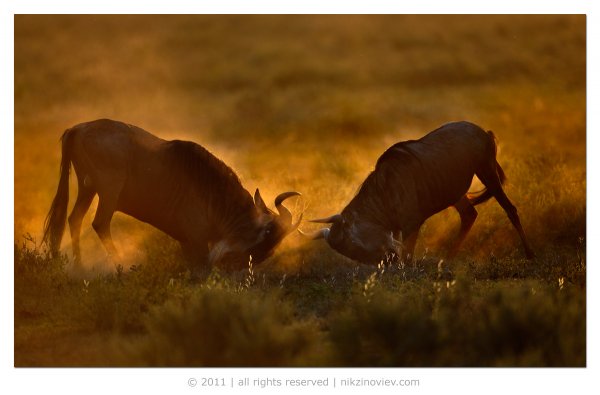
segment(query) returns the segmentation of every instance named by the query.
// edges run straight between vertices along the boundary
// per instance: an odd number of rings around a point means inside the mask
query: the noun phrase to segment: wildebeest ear
[[[261,196],[258,188],[257,188],[254,195],[254,202],[256,207],[263,212],[269,214],[270,212],[264,201]]]

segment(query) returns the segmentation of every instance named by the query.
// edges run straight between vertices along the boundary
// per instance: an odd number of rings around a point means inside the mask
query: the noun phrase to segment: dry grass
[[[17,365],[356,365],[544,365],[580,366],[585,364],[585,235],[586,229],[585,16],[545,16],[85,16],[17,16],[15,22],[15,360]],[[287,238],[274,258],[255,268],[254,285],[240,294],[245,274],[222,277],[217,291],[187,281],[176,244],[145,225],[117,213],[112,225],[115,242],[130,260],[122,272],[107,265],[104,252],[90,226],[94,207],[85,219],[82,247],[88,270],[84,279],[71,277],[69,260],[52,261],[30,243],[22,249],[23,233],[39,239],[43,220],[56,188],[60,153],[58,139],[66,127],[103,116],[136,124],[163,137],[193,139],[233,166],[248,190],[260,187],[264,197],[294,189],[304,193],[308,218],[334,214],[348,202],[383,150],[398,140],[418,137],[447,121],[467,119],[495,132],[500,141],[499,161],[508,175],[507,192],[517,207],[538,258],[530,263],[521,258],[517,235],[495,201],[478,207],[479,217],[457,260],[447,264],[447,278],[457,283],[439,294],[437,263],[458,229],[458,216],[450,209],[426,221],[416,252],[425,257],[419,266],[387,271],[369,284],[370,303],[362,293],[373,268],[357,267],[319,243],[308,244],[295,235]],[[228,357],[211,349],[197,353],[187,350],[159,359],[165,347],[188,347],[178,339],[195,336],[205,318],[212,323],[192,345],[198,349],[219,332]],[[264,323],[254,323],[244,315],[211,314],[200,321],[184,317],[219,310],[248,310],[265,317]],[[269,341],[254,344],[249,334],[259,334],[288,352],[269,359]],[[236,353],[267,354],[264,359],[244,359]],[[87,340],[91,349],[83,354],[77,350]],[[126,351],[120,351],[125,343],[136,344]],[[57,297],[48,303],[49,292]]]

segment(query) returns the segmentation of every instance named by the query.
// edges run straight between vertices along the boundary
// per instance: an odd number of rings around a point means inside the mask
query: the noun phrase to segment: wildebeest
[[[196,274],[214,264],[220,264],[235,269],[247,264],[251,255],[253,263],[259,263],[269,257],[283,238],[298,227],[301,218],[292,224],[292,214],[281,203],[299,192],[285,192],[276,197],[275,203],[279,216],[269,209],[257,189],[253,199],[232,169],[204,148],[193,142],[176,140],[168,141],[161,139],[138,127],[113,120],[103,119],[77,125],[65,131],[62,137],[62,156],[58,189],[45,222],[44,239],[54,254],[59,250],[66,220],[69,194],[69,175],[72,162],[77,177],[78,195],[68,220],[71,234],[73,254],[76,266],[80,266],[81,260],[79,241],[82,220],[96,194],[100,197],[92,225],[110,256],[118,254],[111,238],[110,223],[115,211],[120,211],[156,227],[180,242],[183,252]]]
[[[444,125],[418,140],[400,142],[387,149],[377,162],[375,168],[364,181],[356,195],[340,213],[314,222],[332,224],[330,228],[324,228],[310,235],[314,239],[324,238],[333,249],[346,256],[365,263],[375,263],[393,256],[410,259],[413,254],[419,230],[426,219],[452,205],[460,214],[461,224],[458,238],[450,251],[450,257],[454,256],[471,228],[477,216],[474,206],[494,197],[504,210],[519,234],[527,257],[531,258],[535,255],[526,240],[516,209],[503,190],[502,185],[505,180],[505,174],[496,159],[497,148],[494,134],[490,131],[486,132],[477,125],[463,121]],[[477,193],[467,193],[475,174],[486,187]]]

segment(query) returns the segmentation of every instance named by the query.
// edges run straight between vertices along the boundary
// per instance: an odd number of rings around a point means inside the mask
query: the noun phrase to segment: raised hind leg
[[[528,243],[518,215],[516,207],[514,206],[505,193],[502,187],[498,172],[501,170],[499,165],[494,158],[493,163],[491,163],[476,174],[488,189],[504,210],[513,225],[516,229],[520,237],[527,258],[530,259],[536,257]]]
[[[122,187],[122,183],[111,183],[109,187],[99,188],[98,193],[99,197],[98,206],[92,225],[103,244],[110,258],[119,261],[119,256],[112,239],[110,225],[114,212],[116,211],[119,197]]]
[[[72,247],[75,267],[79,268],[81,265],[80,240],[80,235],[82,222],[85,215],[90,206],[95,195],[95,191],[85,186],[84,182],[80,181],[78,187],[78,195],[76,201],[68,219],[72,243]]]
[[[472,227],[478,215],[476,210],[465,195],[454,205],[460,216],[461,222],[460,230],[458,237],[450,251],[449,256],[451,258],[455,257],[461,245],[465,239],[468,233]]]

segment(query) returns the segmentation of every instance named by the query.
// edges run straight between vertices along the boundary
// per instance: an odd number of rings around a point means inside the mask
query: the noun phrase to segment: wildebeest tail
[[[472,205],[477,205],[485,202],[494,196],[486,187],[483,190],[467,194],[467,197]],[[496,170],[500,183],[503,184],[506,180],[506,176],[503,170],[500,165],[495,158],[497,153],[497,146],[496,142],[497,140],[492,130],[487,132],[491,139],[493,143],[494,149],[494,159],[496,166]]]
[[[62,150],[62,157],[60,167],[60,177],[57,191],[45,220],[44,227],[44,233],[42,242],[48,244],[52,254],[56,255],[60,249],[61,241],[65,228],[69,196],[69,179],[71,163],[71,145],[72,133],[68,130],[61,136]]]

